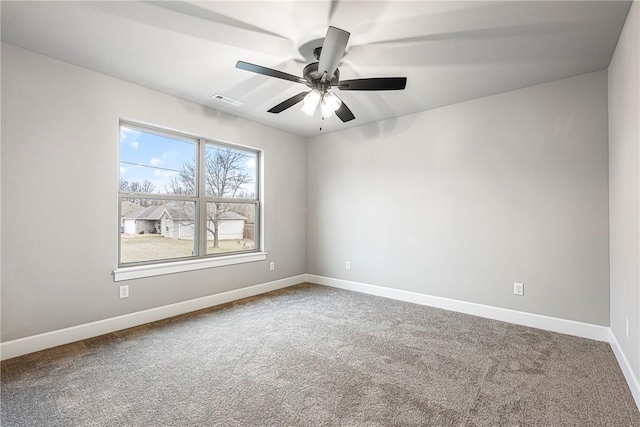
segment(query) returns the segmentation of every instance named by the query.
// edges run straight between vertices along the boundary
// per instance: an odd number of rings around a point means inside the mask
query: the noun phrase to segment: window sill
[[[267,255],[266,251],[246,254],[239,254],[213,258],[207,258],[166,263],[119,268],[113,271],[114,282],[135,279],[177,273],[224,266],[265,260]]]

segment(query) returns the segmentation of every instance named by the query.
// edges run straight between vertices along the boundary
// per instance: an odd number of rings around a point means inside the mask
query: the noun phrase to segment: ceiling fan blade
[[[153,6],[161,7],[193,18],[207,22],[207,24],[222,24],[226,26],[237,28],[269,36],[273,36],[285,39],[281,34],[275,33],[270,31],[265,28],[252,25],[250,23],[239,20],[221,13],[217,13],[214,8],[207,5],[191,4],[187,2],[173,1],[163,1],[161,2],[152,2]]]
[[[309,92],[302,92],[297,94],[277,105],[271,108],[268,112],[277,114],[289,108],[303,100],[308,93]]]
[[[331,0],[331,2],[328,15],[328,18],[330,21],[336,11],[337,7],[340,2],[340,0]]]
[[[373,78],[359,79],[339,81],[336,86],[341,90],[377,91],[390,90],[400,90],[405,89],[407,80],[406,77],[386,77],[382,78]]]
[[[334,73],[340,61],[344,55],[346,46],[349,39],[350,33],[335,27],[329,26],[325,39],[323,43],[322,50],[320,55],[318,71],[320,74],[327,73],[327,78],[330,78]]]
[[[356,118],[355,117],[351,111],[346,105],[343,101],[340,106],[335,112],[336,116],[338,116],[343,122],[347,122],[352,120]]]
[[[236,68],[268,76],[282,79],[299,83],[306,84],[306,80],[297,76],[287,73],[265,67],[241,61],[236,62]]]

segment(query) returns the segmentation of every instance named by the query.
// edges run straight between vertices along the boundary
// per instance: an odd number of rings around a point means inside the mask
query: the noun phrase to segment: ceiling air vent
[[[217,101],[223,102],[237,107],[243,105],[243,102],[236,100],[220,94],[214,94],[211,98]]]

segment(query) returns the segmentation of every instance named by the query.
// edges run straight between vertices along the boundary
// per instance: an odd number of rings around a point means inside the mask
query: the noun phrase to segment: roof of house
[[[151,206],[131,213],[124,216],[125,219],[132,219],[155,220],[160,220],[162,215],[165,210],[164,204],[159,206]]]
[[[221,218],[226,219],[239,219],[237,220],[243,219],[247,219],[246,217],[235,212],[229,211],[227,212],[223,212],[221,216]]]
[[[182,205],[174,204],[166,204],[166,212],[169,217],[173,219],[192,219],[193,215],[192,210],[194,205],[190,203]],[[246,220],[247,218],[235,212],[230,211],[226,211],[221,213],[220,218],[228,220]],[[215,211],[210,210],[207,214],[213,215]]]
[[[191,220],[194,218],[193,211],[193,203],[189,202],[181,205],[179,204],[167,204],[165,212],[166,212],[168,216],[172,219],[187,219]]]
[[[121,203],[120,213],[122,217],[126,217],[134,212],[140,211],[145,209],[144,207],[136,203],[130,201],[124,200]]]
[[[155,220],[160,220],[165,213],[172,219],[193,219],[193,202],[187,202],[183,203],[167,203],[166,205],[150,206],[123,216],[126,219]],[[221,213],[221,219],[234,220],[246,220],[247,218],[235,212],[228,211]]]

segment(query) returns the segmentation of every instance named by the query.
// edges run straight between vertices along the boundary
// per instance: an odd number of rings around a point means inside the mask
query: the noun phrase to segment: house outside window
[[[120,121],[120,155],[119,198],[120,204],[119,267],[123,267],[227,256],[260,251],[260,184],[259,179],[260,151],[144,125]]]

